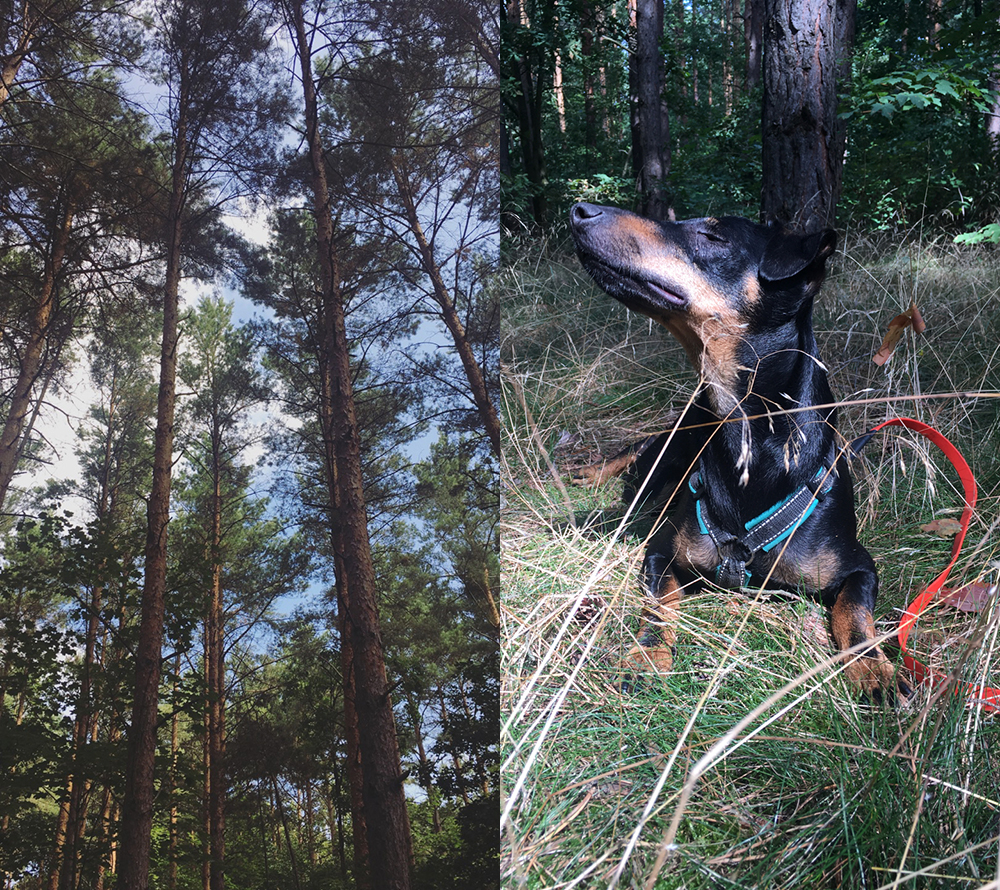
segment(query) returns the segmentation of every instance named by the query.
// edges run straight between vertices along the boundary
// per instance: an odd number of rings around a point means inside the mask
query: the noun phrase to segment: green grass
[[[635,643],[641,600],[637,577],[650,517],[624,522],[617,483],[592,491],[568,485],[568,470],[662,425],[668,406],[682,404],[696,383],[676,344],[596,290],[570,255],[552,251],[516,262],[502,281],[505,314],[506,491],[503,536],[504,806],[504,887],[755,888],[995,887],[1000,879],[1000,715],[989,715],[959,697],[921,689],[899,709],[865,702],[844,680],[828,639],[826,614],[817,604],[797,596],[709,591],[684,599],[674,671],[665,677],[646,676],[626,693],[619,686],[621,656]],[[898,413],[932,422],[961,447],[980,481],[979,508],[952,581],[996,580],[1000,403],[990,396],[928,396],[1000,389],[1000,255],[923,247],[881,256],[854,242],[839,259],[816,309],[816,328],[848,436]],[[904,432],[889,432],[868,447],[865,465],[856,469],[861,536],[881,568],[877,629],[891,634],[904,607],[947,562],[951,542],[919,531],[920,523],[961,512],[954,473],[935,450]],[[921,639],[934,639],[955,666],[1000,687],[995,610],[977,619],[993,621],[985,641],[966,658],[957,632],[973,633],[977,615],[932,616],[920,623]],[[886,368],[870,362],[889,320],[915,300],[929,324],[917,340],[909,333]]]

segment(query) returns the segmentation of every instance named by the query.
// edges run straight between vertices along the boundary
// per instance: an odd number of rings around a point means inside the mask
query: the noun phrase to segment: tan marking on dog
[[[801,555],[797,554],[792,558],[781,556],[775,565],[771,576],[773,580],[782,585],[818,593],[823,590],[838,573],[841,565],[840,558],[836,550],[824,546],[813,552]],[[781,544],[775,548],[780,554]]]
[[[676,534],[674,541],[674,549],[678,563],[685,568],[710,577],[720,562],[718,551],[710,537],[685,527]]]
[[[831,626],[834,639],[841,652],[867,640],[876,640],[873,617],[867,609],[846,603],[841,596],[837,598],[831,611]],[[876,645],[866,655],[859,657],[856,652],[844,658],[851,660],[845,671],[850,682],[870,695],[880,689],[892,689],[895,684],[895,668]]]
[[[646,647],[638,645],[632,647],[626,655],[620,670],[625,673],[639,671],[666,674],[672,670],[672,660],[673,654],[671,648],[655,647]]]
[[[575,484],[597,487],[621,475],[634,464],[639,455],[638,451],[631,453],[580,468],[572,472],[571,481]]]
[[[646,272],[652,271],[654,279],[674,284],[688,297],[688,307],[684,312],[671,313],[655,319],[670,331],[681,344],[695,368],[714,387],[733,393],[738,372],[737,351],[745,330],[745,322],[726,296],[718,291],[706,277],[683,256],[662,255],[643,267]]]
[[[744,299],[748,305],[756,305],[761,301],[762,293],[758,277],[756,271],[751,271],[745,277],[743,283],[743,293]]]
[[[616,218],[615,224],[606,226],[613,236],[604,243],[602,248],[609,258],[614,258],[626,268],[637,270],[645,265],[644,256],[649,254],[648,244],[662,242],[662,233],[656,223],[651,220],[632,214]]]
[[[626,656],[623,668],[635,670],[653,670],[660,673],[670,672],[672,665],[672,649],[676,640],[676,625],[679,618],[679,608],[682,590],[673,574],[667,576],[665,581],[655,600],[645,602],[643,610],[643,623],[639,633],[639,640],[647,639],[655,635],[660,638],[655,645],[645,645],[641,642],[632,648]]]

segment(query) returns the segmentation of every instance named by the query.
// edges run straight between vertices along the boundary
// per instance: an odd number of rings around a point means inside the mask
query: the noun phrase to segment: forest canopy
[[[497,30],[489,5],[472,0],[324,4],[303,0],[18,1],[0,11],[0,766],[0,880],[5,888],[145,888],[468,887],[497,872],[498,742],[496,468],[500,431],[495,411],[497,310],[486,280],[496,258]]]

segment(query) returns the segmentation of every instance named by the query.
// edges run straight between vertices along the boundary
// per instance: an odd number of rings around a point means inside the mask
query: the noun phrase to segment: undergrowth
[[[864,701],[846,682],[830,644],[825,611],[806,597],[757,591],[706,591],[684,599],[675,667],[668,676],[646,676],[622,691],[620,661],[635,641],[641,604],[638,571],[652,517],[626,517],[615,482],[595,491],[571,486],[568,471],[664,425],[668,408],[684,404],[697,382],[674,341],[597,290],[568,252],[552,249],[520,257],[503,276],[506,449],[503,545],[504,809],[504,887],[761,888],[1000,887],[1000,718],[958,695],[924,686],[898,706]],[[979,506],[951,583],[995,582],[998,569],[1000,391],[1000,254],[915,246],[886,253],[851,241],[839,255],[816,306],[815,324],[847,436],[857,435],[890,416],[909,415],[935,425],[963,450],[980,482]],[[958,518],[963,500],[954,472],[934,447],[896,430],[873,440],[855,471],[861,539],[877,559],[881,584],[876,620],[888,657],[898,659],[893,632],[906,605],[947,563],[952,542],[919,529],[932,518]],[[941,610],[920,621],[918,638],[951,655],[947,667],[958,675],[1000,687],[996,600],[991,610],[956,614],[973,647],[935,625]],[[928,325],[924,335],[907,334],[888,365],[877,368],[871,359],[891,318],[916,302]]]

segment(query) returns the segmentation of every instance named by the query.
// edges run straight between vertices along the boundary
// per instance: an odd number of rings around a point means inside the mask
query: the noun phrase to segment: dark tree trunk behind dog
[[[745,0],[744,13],[744,35],[746,55],[745,86],[747,92],[754,89],[760,84],[762,51],[763,15],[763,6],[764,0]]]
[[[996,154],[1000,154],[1000,62],[994,68],[989,81],[989,87],[994,97],[990,110],[987,114],[986,130],[991,150]]]
[[[505,0],[500,5],[501,22],[508,50],[506,77],[513,88],[504,92],[508,111],[512,111],[517,124],[517,133],[524,169],[529,185],[533,223],[541,229],[545,227],[548,216],[548,183],[542,129],[543,110],[547,97],[545,86],[551,74],[546,70],[545,41],[534,41],[533,32],[548,33],[551,15],[548,4],[543,4],[541,12],[542,21],[531,27],[520,0]]]
[[[664,57],[660,47],[664,26],[664,0],[637,0],[634,35],[635,45],[629,60],[629,72],[632,97],[632,136],[633,166],[637,175],[642,213],[655,219],[667,219],[670,214],[670,203],[666,190],[666,180],[670,166],[668,112],[663,98],[664,76]]]
[[[774,220],[810,231],[832,224],[840,193],[846,130],[837,117],[837,82],[848,73],[855,26],[856,0],[764,0],[763,59],[763,170],[762,215],[765,220]]]

